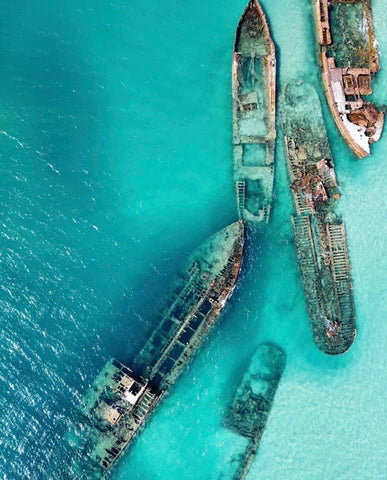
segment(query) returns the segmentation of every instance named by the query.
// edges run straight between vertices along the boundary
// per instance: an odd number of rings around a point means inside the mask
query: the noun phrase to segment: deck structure
[[[276,103],[276,60],[274,44],[271,37],[267,20],[258,0],[250,0],[242,15],[237,28],[234,46],[232,66],[232,108],[234,175],[238,212],[241,219],[253,222],[269,222],[273,191],[274,167],[274,155],[276,131],[275,121]]]
[[[82,405],[83,433],[84,441],[81,447],[93,465],[93,471],[88,478],[102,478],[117,460],[136,435],[169,388],[173,385],[188,362],[203,342],[234,289],[241,267],[244,245],[244,221],[238,221],[217,233],[198,248],[189,258],[173,285],[173,292],[161,314],[157,319],[154,331],[133,362],[133,369],[113,359],[109,360],[86,395]]]
[[[98,470],[102,474],[108,471],[145,422],[150,413],[162,397],[163,393],[151,385],[148,380],[136,375],[130,368],[111,358],[106,364],[96,379],[92,387],[85,396],[82,406],[82,412],[86,421],[87,441],[87,453],[96,468],[96,479]]]
[[[244,242],[244,226],[242,220],[219,232],[203,245],[191,256],[176,283],[173,295],[168,303],[168,307],[161,313],[157,326],[147,342],[136,358],[134,363],[136,370],[142,372],[155,385],[160,389],[165,390],[173,385],[187,362],[198,347],[215,321],[233,290],[238,276],[242,261]]]
[[[356,337],[355,311],[348,250],[344,224],[335,210],[337,201],[340,197],[330,148],[318,96],[311,85],[301,82],[293,82],[286,86],[281,95],[281,117],[285,138],[287,163],[293,199],[297,215],[291,217],[298,259],[314,341],[318,348],[325,353],[334,355],[343,353],[349,349]]]
[[[285,365],[286,356],[282,349],[272,343],[265,343],[260,345],[254,355],[228,410],[224,419],[224,425],[239,435],[248,439],[248,444],[240,459],[238,467],[231,480],[244,480],[247,476],[259,446],[274,399]]]
[[[370,0],[313,0],[314,4],[316,28],[320,55],[324,88],[328,103],[336,124],[347,143],[357,156],[362,158],[370,154],[370,145],[380,139],[384,123],[384,113],[377,110],[373,103],[366,101],[363,97],[372,94],[372,78],[380,69],[377,45],[374,33]]]

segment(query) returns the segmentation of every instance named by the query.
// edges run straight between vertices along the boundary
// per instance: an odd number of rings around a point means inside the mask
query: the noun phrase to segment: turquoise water
[[[0,23],[0,53],[2,74],[0,82],[1,241],[0,444],[0,479],[66,479],[66,460],[72,454],[61,439],[76,420],[76,405],[104,363],[112,355],[124,362],[130,358],[148,335],[159,298],[167,291],[170,277],[196,245],[236,218],[232,178],[230,69],[233,34],[245,2],[148,2],[113,0],[105,2],[36,0],[31,2],[4,3]],[[385,425],[387,327],[385,321],[386,292],[382,277],[387,264],[382,252],[386,230],[384,187],[387,135],[373,147],[373,157],[357,162],[339,136],[325,106],[315,56],[310,0],[266,0],[261,2],[268,13],[279,56],[279,82],[301,77],[315,84],[323,101],[342,194],[341,209],[348,233],[358,316],[358,339],[348,354],[339,358],[326,357],[315,348],[310,334],[289,223],[292,206],[288,188],[281,132],[278,136],[275,206],[271,224],[249,231],[245,265],[239,285],[208,342],[111,476],[113,480],[216,480],[228,477],[230,458],[242,450],[244,441],[222,428],[221,419],[253,351],[260,342],[269,339],[277,342],[287,351],[287,365],[265,433],[248,479],[269,480],[385,479],[387,432]],[[375,100],[387,104],[386,81],[387,30],[383,0],[373,1],[376,29],[382,55],[382,70],[375,82]]]

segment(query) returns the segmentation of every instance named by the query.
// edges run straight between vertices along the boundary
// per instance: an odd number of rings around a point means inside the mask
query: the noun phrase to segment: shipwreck
[[[281,348],[271,343],[263,343],[257,349],[228,409],[224,419],[225,426],[239,435],[248,439],[247,447],[239,459],[239,464],[233,476],[233,480],[242,480],[246,478],[254,459],[260,443],[274,399],[285,365],[286,356]]]
[[[175,280],[173,286],[172,293],[155,323],[155,328],[149,339],[129,367],[114,359],[109,360],[84,398],[81,411],[82,427],[75,442],[91,462],[93,472],[88,474],[87,478],[102,478],[114,464],[144,424],[169,388],[173,385],[188,362],[203,342],[234,289],[241,267],[244,245],[244,226],[242,221],[238,221],[217,233],[194,251]],[[83,437],[83,442],[79,442],[79,437]]]
[[[232,109],[234,176],[237,200],[237,207],[240,218],[253,222],[269,222],[273,192],[275,140],[276,134],[275,118],[276,106],[276,62],[275,49],[264,12],[257,0],[251,0],[242,15],[237,28],[233,54],[232,69]]]
[[[281,95],[281,114],[286,150],[288,171],[291,183],[290,187],[297,215],[291,217],[298,259],[314,341],[320,350],[328,354],[340,354],[348,351],[356,336],[355,311],[348,250],[344,224],[335,210],[336,204],[340,197],[332,157],[318,95],[311,85],[303,82],[295,82],[287,84]]]
[[[358,157],[363,158],[370,154],[370,145],[380,139],[384,123],[384,113],[378,110],[372,102],[366,101],[363,97],[372,94],[372,78],[380,69],[377,45],[374,33],[371,5],[371,0],[314,0],[316,27],[320,55],[324,88],[329,106],[336,124],[346,142]]]

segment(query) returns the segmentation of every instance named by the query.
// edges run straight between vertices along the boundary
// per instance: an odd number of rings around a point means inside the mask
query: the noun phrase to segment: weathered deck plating
[[[372,94],[371,82],[373,77],[380,69],[377,46],[374,33],[370,0],[314,0],[316,27],[320,52],[324,88],[328,103],[336,124],[347,143],[357,156],[362,158],[370,154],[370,145],[380,139],[384,123],[384,113],[377,110],[373,103],[367,102],[361,97]],[[354,55],[339,66],[336,65],[337,61],[330,53],[334,40],[332,33],[329,8],[343,3],[361,6],[364,11],[364,18],[366,25],[362,27],[368,37],[363,46],[354,51]],[[347,27],[350,20],[348,15],[343,21],[349,19],[346,23]]]
[[[265,343],[259,346],[251,361],[226,415],[224,421],[225,426],[239,435],[248,438],[249,442],[242,456],[237,470],[233,476],[233,480],[241,480],[245,479],[253,462],[266,425],[267,421],[274,399],[285,365],[285,354],[282,349],[273,344]]]
[[[234,175],[239,216],[247,221],[260,222],[269,222],[273,190],[274,168],[274,153],[276,132],[275,125],[276,95],[276,61],[274,44],[271,38],[268,24],[264,13],[257,0],[251,0],[242,15],[237,28],[234,49],[232,67],[233,150],[234,164]]]
[[[314,340],[319,349],[328,354],[341,354],[349,349],[356,337],[355,314],[348,251],[344,225],[335,212],[335,204],[339,196],[333,162],[323,118],[317,94],[311,85],[300,82],[288,84],[281,93],[281,116],[285,138],[288,169],[294,203],[298,216],[292,216],[292,223],[299,263]]]
[[[85,420],[86,442],[85,451],[97,469],[94,475],[101,476],[112,466],[146,420],[167,389],[174,384],[184,367],[202,343],[233,290],[241,267],[244,244],[244,222],[239,221],[218,232],[196,250],[188,260],[174,286],[174,294],[169,303],[160,316],[159,322],[150,338],[134,361],[135,368],[131,369],[113,359],[108,362],[87,394],[83,403],[83,412]]]
[[[220,231],[195,251],[188,261],[183,274],[178,280],[178,284],[175,290],[176,294],[171,298],[169,305],[161,314],[159,324],[135,360],[135,365],[137,370],[145,373],[152,383],[164,390],[173,385],[184,366],[203,339],[224,306],[235,285],[241,265],[244,245],[244,229],[243,222],[239,221]]]

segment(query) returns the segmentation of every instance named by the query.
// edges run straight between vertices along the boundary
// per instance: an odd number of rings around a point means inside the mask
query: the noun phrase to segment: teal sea
[[[111,356],[127,362],[147,339],[159,302],[184,258],[204,239],[236,219],[232,172],[231,129],[231,55],[234,32],[245,2],[240,0],[182,2],[172,1],[82,0],[0,1],[2,13],[0,17],[0,201],[0,479],[5,480],[67,480],[72,451],[63,438],[75,423],[78,403],[100,369]],[[343,357],[328,357],[317,350],[312,341],[288,217],[293,209],[288,187],[281,130],[277,142],[274,210],[271,223],[248,230],[246,258],[238,287],[207,342],[109,478],[115,480],[228,480],[231,460],[241,452],[245,442],[222,427],[222,416],[257,345],[264,340],[276,341],[287,353],[287,364],[259,450],[247,480],[385,480],[387,475],[387,390],[386,255],[386,171],[387,133],[373,148],[373,156],[358,162],[340,137],[325,105],[316,58],[311,0],[262,0],[277,48],[280,84],[298,77],[315,85],[323,105],[342,194],[340,209],[347,227],[357,309],[358,337],[352,349]],[[387,31],[385,0],[372,1],[382,68],[375,81],[374,100],[387,105]]]

